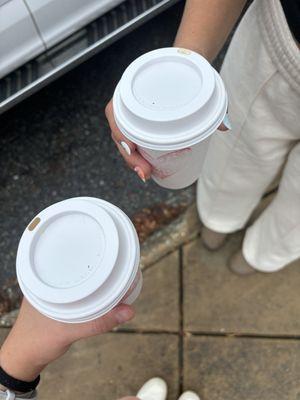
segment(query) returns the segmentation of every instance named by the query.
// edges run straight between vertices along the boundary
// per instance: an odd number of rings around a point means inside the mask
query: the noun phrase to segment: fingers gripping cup
[[[140,254],[139,241],[134,227],[129,218],[117,207],[103,200],[85,197],[64,200],[47,208],[37,215],[25,230],[19,244],[17,256],[17,277],[23,294],[32,305],[43,314],[53,319],[64,322],[73,323],[85,322],[102,316],[121,302],[131,304],[138,296],[142,287],[142,275],[139,268]]]
[[[140,153],[153,167],[153,179],[160,185],[167,188],[178,189],[189,186],[199,177],[211,136],[222,122],[227,110],[227,97],[223,82],[218,73],[214,69],[203,57],[196,53],[188,50],[176,48],[163,48],[144,54],[128,66],[116,88],[113,99],[114,116],[117,124],[122,133],[130,140],[136,144]]]

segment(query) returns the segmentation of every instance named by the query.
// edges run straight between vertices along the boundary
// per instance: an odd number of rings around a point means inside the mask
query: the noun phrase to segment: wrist
[[[14,352],[14,349],[11,350],[4,345],[3,346],[0,351],[0,365],[7,374],[14,378],[22,381],[29,382],[34,381],[39,375],[45,366],[40,364],[35,360],[26,356],[26,352],[18,351],[17,348]]]
[[[0,399],[4,399],[5,395],[5,399],[16,398],[16,399],[27,398],[34,398],[36,394],[36,389],[40,381],[40,375],[35,380],[31,381],[25,381],[17,379],[10,375],[0,366]],[[19,397],[14,397],[17,395]]]

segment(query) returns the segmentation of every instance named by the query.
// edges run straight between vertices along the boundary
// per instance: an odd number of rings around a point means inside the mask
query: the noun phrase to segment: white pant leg
[[[254,224],[247,230],[243,245],[243,254],[250,265],[259,270],[266,272],[272,272],[280,269],[289,263],[300,257],[300,141],[291,151],[283,174],[278,193],[273,201]]]
[[[222,71],[222,75],[229,94],[229,115],[234,129],[229,133],[218,133],[213,136],[201,176],[198,183],[197,201],[200,217],[205,225],[214,230],[227,233],[240,229],[244,226],[253,210],[258,203],[266,188],[277,174],[295,140],[300,139],[299,124],[299,93],[293,90],[285,78],[279,71],[275,62],[270,58],[269,53],[264,43],[258,20],[260,0],[251,6],[236,32],[226,57]],[[298,49],[293,41],[292,51],[297,55]],[[285,24],[283,12],[280,8],[281,18]],[[264,0],[270,3],[275,0]]]

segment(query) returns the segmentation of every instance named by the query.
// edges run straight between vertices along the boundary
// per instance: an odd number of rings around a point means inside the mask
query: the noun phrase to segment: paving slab
[[[295,340],[256,339],[248,338],[201,337],[191,337],[185,339],[184,368],[184,389],[192,389],[199,393],[202,400],[300,400],[300,342]]]
[[[178,332],[179,328],[179,252],[175,251],[158,262],[143,272],[144,283],[142,292],[139,298],[135,304],[136,315],[135,319],[121,329],[133,329],[145,331],[169,331]]]
[[[39,391],[41,400],[63,400],[67,399],[78,400],[86,399],[101,400],[116,400],[127,395],[134,395],[142,384],[148,379],[154,376],[161,376],[167,380],[170,390],[170,399],[175,399],[178,392],[178,339],[176,335],[160,334],[149,334],[145,335],[120,333],[113,333],[76,343],[67,354],[47,368],[43,375]]]
[[[196,332],[233,332],[237,334],[277,335],[300,335],[300,295],[299,291],[300,283],[300,260],[292,264],[279,272],[271,274],[258,273],[247,277],[240,277],[229,271],[226,264],[233,253],[239,248],[242,238],[242,234],[232,235],[225,246],[217,252],[211,252],[205,249],[200,238],[192,242],[184,247],[184,328],[189,331]]]

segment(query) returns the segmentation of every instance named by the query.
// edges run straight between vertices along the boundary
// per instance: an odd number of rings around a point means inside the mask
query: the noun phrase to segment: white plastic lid
[[[54,303],[67,303],[79,300],[93,293],[110,275],[117,259],[119,247],[119,239],[116,227],[110,215],[99,207],[81,200],[69,200],[52,205],[44,210],[29,224],[22,237],[18,248],[17,263],[18,273],[25,286],[40,299]]]
[[[31,304],[42,313],[51,318],[64,322],[77,323],[91,320],[105,314],[121,301],[134,280],[138,271],[140,258],[140,250],[137,234],[132,223],[125,213],[112,204],[100,199],[85,197],[66,200],[49,207],[34,218],[25,231],[19,245],[17,259],[17,273],[19,284],[23,293]],[[100,236],[102,245],[103,228],[106,246],[101,246],[113,253],[110,261],[114,264],[105,264],[105,250],[99,268],[74,286],[70,287],[61,276],[59,268],[51,273],[45,269],[51,268],[52,263],[48,263],[44,268],[33,268],[32,263],[24,269],[24,262],[31,250],[35,253],[35,246],[46,247],[46,251],[41,253],[44,258],[49,256],[52,260],[56,258],[61,261],[59,257],[60,247],[52,247],[53,252],[49,253],[49,243],[66,243],[63,253],[67,261],[74,258],[69,253],[73,248],[71,242],[78,246],[77,259],[81,257],[86,260],[93,254],[94,246],[94,240],[90,235]],[[98,218],[101,214],[109,218],[117,232],[117,250],[114,245],[116,238],[114,234],[110,229],[106,219],[101,219],[101,231],[96,230],[93,222],[84,223],[84,229],[81,237],[70,235],[71,227],[76,228],[76,217],[69,221],[61,222],[54,225],[52,214],[63,220],[66,216],[65,212],[71,210],[71,214],[84,212],[88,217]],[[69,277],[78,276],[78,272],[81,268],[81,264],[76,261],[80,268],[73,273],[73,268],[66,267],[63,263],[62,268]],[[45,280],[48,287],[51,280],[48,296],[43,295],[40,285],[45,285]],[[42,223],[43,219],[49,221],[45,225],[48,232],[42,241],[43,232]],[[90,247],[82,246],[81,239],[86,240],[91,239]],[[65,228],[67,235],[62,236],[63,240],[58,242],[56,233],[63,235]],[[89,280],[91,285],[82,293],[82,288],[86,286]],[[41,241],[40,244],[35,244],[36,240]],[[28,269],[34,272],[28,275]],[[36,260],[41,260],[39,253]],[[96,242],[98,250],[99,241]],[[33,234],[28,237],[28,232]],[[68,296],[64,295],[68,292]]]
[[[116,89],[113,100],[116,123],[128,139],[143,147],[160,150],[174,150],[197,143],[215,131],[224,118],[227,108],[227,98],[223,82],[217,73],[203,57],[196,53],[188,50],[175,48],[163,48],[144,54],[133,62],[125,71]]]

